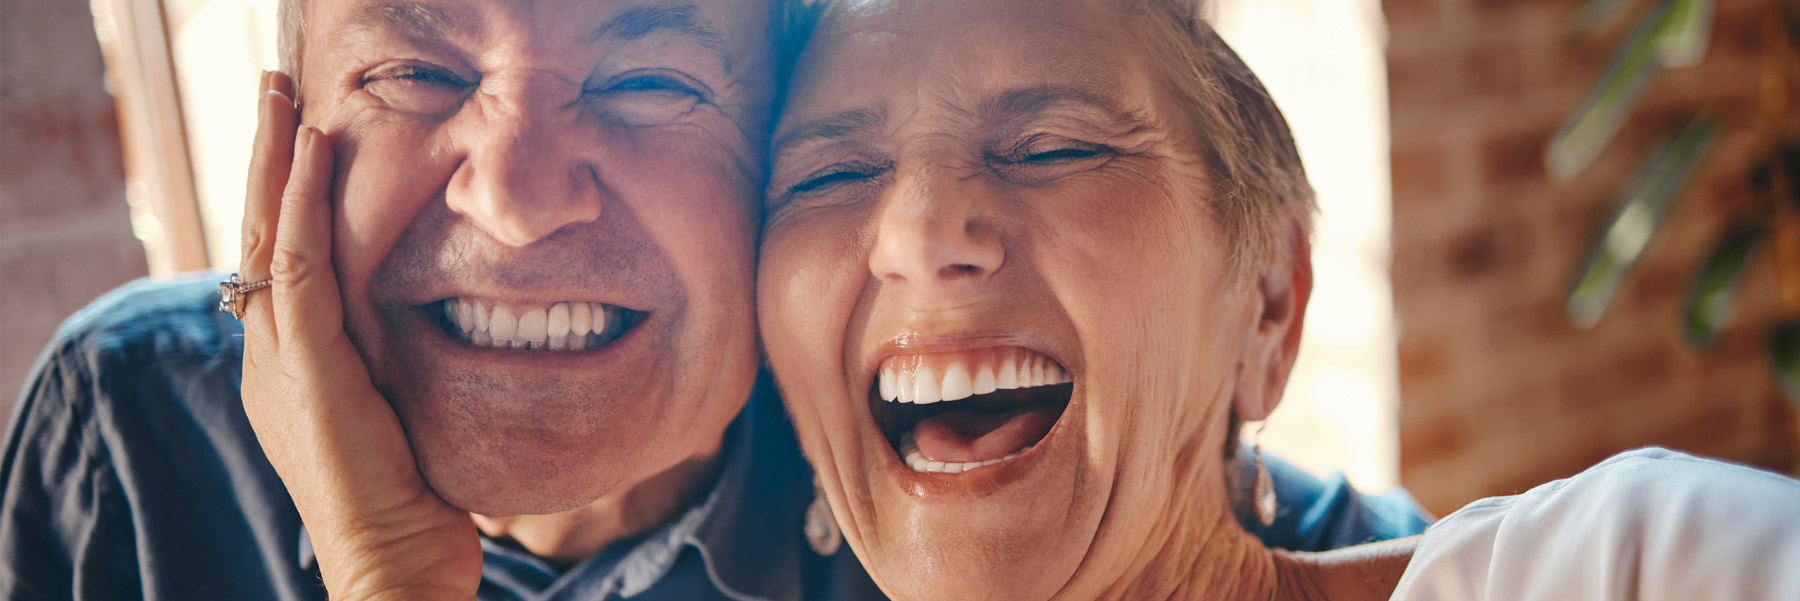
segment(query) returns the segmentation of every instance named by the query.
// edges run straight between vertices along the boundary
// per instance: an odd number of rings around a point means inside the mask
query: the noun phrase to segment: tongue
[[[920,420],[914,428],[914,440],[921,455],[927,459],[945,462],[976,462],[998,459],[1031,446],[1043,438],[1055,424],[1060,412],[1058,407],[1039,406],[1021,408],[1001,414],[991,414],[960,410],[948,412]]]

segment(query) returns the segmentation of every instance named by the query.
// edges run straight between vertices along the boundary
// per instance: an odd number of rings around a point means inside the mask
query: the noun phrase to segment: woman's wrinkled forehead
[[[852,0],[830,4],[796,71],[782,128],[855,109],[901,121],[911,112],[932,107],[951,107],[974,112],[1000,104],[997,100],[1029,90],[1063,90],[1096,106],[1142,117],[1158,90],[1150,86],[1148,46],[1130,33],[1126,17],[1106,0]]]

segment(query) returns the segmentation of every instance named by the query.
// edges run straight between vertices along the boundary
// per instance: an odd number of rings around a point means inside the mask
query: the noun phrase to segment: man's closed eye
[[[364,88],[394,109],[405,112],[429,115],[445,115],[455,111],[477,86],[478,80],[460,75],[440,66],[414,61],[407,61],[376,70],[364,79]]]
[[[701,104],[712,102],[712,90],[696,79],[679,72],[667,69],[637,69],[614,77],[605,83],[586,92],[608,121],[629,126],[646,126],[670,123],[689,113]]]

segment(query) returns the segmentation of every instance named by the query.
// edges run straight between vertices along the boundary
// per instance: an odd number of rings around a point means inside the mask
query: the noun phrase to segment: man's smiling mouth
[[[1040,353],[1015,346],[956,352],[898,356],[883,362],[870,394],[872,415],[904,463],[915,472],[960,473],[998,464],[1022,455],[1047,436],[1069,405],[1073,389],[1072,377],[1059,363]]]
[[[470,345],[501,349],[564,351],[593,350],[614,341],[642,320],[642,312],[597,302],[567,301],[535,306],[500,303],[467,298],[450,298],[438,302],[439,325],[450,335]]]

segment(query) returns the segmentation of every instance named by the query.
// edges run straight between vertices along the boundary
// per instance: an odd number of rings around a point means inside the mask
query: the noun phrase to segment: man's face
[[[712,454],[749,391],[757,367],[751,289],[762,141],[768,98],[767,5],[743,0],[500,0],[311,0],[307,9],[301,101],[304,121],[330,133],[336,153],[334,257],[344,299],[347,331],[406,429],[424,476],[440,496],[462,509],[489,515],[553,512],[578,507],[699,455]]]

